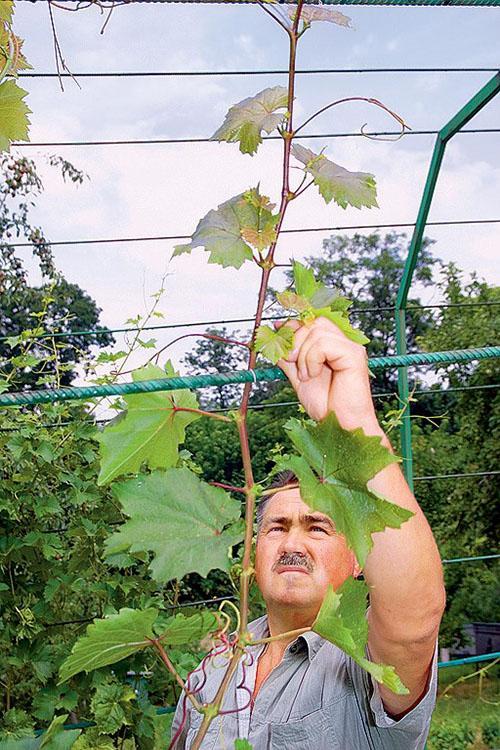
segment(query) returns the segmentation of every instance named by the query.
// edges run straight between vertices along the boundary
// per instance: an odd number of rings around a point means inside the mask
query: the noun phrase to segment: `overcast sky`
[[[36,218],[51,240],[191,234],[198,220],[211,208],[260,181],[262,191],[276,201],[280,190],[281,144],[265,141],[255,157],[242,155],[234,144],[119,145],[14,149],[37,160],[47,189],[38,204]],[[282,69],[287,67],[287,39],[283,31],[257,6],[167,4],[135,3],[115,9],[103,35],[99,34],[104,18],[97,7],[73,13],[55,9],[55,18],[64,58],[72,71],[176,71]],[[230,105],[269,86],[286,83],[283,74],[231,77],[80,78],[80,89],[68,78],[62,93],[57,79],[22,78],[21,85],[29,91],[32,141],[206,137],[216,131]],[[238,272],[208,264],[202,249],[169,262],[174,242],[159,241],[56,248],[56,259],[65,276],[90,293],[102,309],[102,323],[114,328],[146,308],[165,271],[169,273],[163,307],[169,322],[223,319],[253,315],[258,281],[257,270],[247,264]],[[342,6],[342,11],[352,17],[354,29],[316,23],[299,43],[298,68],[498,67],[499,8],[430,8]],[[409,222],[415,221],[435,137],[414,135],[393,143],[371,141],[363,138],[314,139],[300,142],[317,151],[325,145],[329,156],[348,169],[372,172],[377,177],[379,209],[343,210],[332,203],[327,207],[313,188],[290,208],[285,228]],[[354,95],[375,97],[403,116],[414,130],[439,129],[494,73],[340,74],[298,75],[296,123],[333,99]],[[500,153],[497,134],[458,134],[448,147],[430,215],[430,221],[500,218]],[[435,254],[493,282],[499,281],[498,250],[499,224],[430,228],[427,234],[436,240]],[[37,72],[55,71],[50,23],[46,2],[18,2],[14,28],[25,41],[25,53]],[[391,119],[365,104],[349,104],[324,114],[308,127],[308,133],[356,132],[364,122],[373,130],[394,130]],[[282,236],[276,253],[280,262],[320,253],[327,232]],[[44,163],[44,153],[59,153],[88,174],[91,179],[79,188],[65,184]],[[499,127],[500,101],[498,96],[467,127]],[[174,337],[169,332],[158,335],[159,345]],[[279,287],[279,271],[273,283]]]

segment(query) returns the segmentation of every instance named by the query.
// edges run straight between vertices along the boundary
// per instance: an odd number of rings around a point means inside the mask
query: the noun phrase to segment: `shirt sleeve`
[[[401,728],[408,729],[429,726],[435,704],[437,691],[438,670],[437,665],[438,644],[436,642],[427,689],[419,702],[406,714],[400,720],[395,720],[388,715],[384,707],[379,688],[379,683],[370,676],[369,678],[372,685],[372,693],[369,704],[377,727],[385,728]]]
[[[356,698],[359,720],[374,747],[384,750],[424,750],[426,741],[428,735],[437,692],[437,642],[436,644],[427,688],[421,699],[408,713],[398,720],[391,718],[384,707],[378,684],[368,673],[349,657],[347,657],[347,669]]]

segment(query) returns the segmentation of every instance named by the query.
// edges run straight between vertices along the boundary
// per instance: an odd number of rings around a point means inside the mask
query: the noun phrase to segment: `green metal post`
[[[437,136],[413,234],[403,274],[397,296],[395,316],[397,354],[407,354],[406,321],[406,307],[408,295],[422,243],[423,236],[447,142],[496,95],[500,89],[500,73],[498,73],[480,89],[439,132]],[[403,469],[409,485],[413,491],[413,461],[411,436],[410,408],[408,403],[409,391],[407,366],[398,369],[398,392],[402,403],[406,405],[402,418],[401,433],[401,453],[403,460]]]

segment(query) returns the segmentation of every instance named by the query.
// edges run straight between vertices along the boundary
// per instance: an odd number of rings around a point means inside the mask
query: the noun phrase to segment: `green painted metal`
[[[500,558],[500,554],[492,554],[488,555],[465,557],[448,559],[442,560],[442,564],[449,564],[466,562],[473,561],[480,561],[490,559],[495,559]]]
[[[12,393],[4,393],[0,395],[0,406],[20,406],[71,400],[88,400],[105,396],[122,395],[126,394],[176,390],[184,388],[200,388],[235,383],[257,382],[279,380],[285,380],[286,377],[279,367],[263,369],[235,371],[210,375],[204,375],[164,378],[134,382],[84,386]],[[369,359],[368,364],[371,370],[393,367],[413,366],[431,364],[446,364],[500,357],[500,346],[461,350],[453,350],[444,352],[418,353],[400,356],[377,357]]]
[[[449,667],[453,667],[487,661],[493,661],[500,658],[500,652],[492,652],[492,653],[452,660],[445,662],[438,662],[438,667],[441,668]]]
[[[500,91],[500,73],[498,73],[473,96],[439,132],[437,136],[418,214],[403,274],[397,296],[395,317],[396,333],[396,350],[398,355],[405,355],[407,351],[406,330],[406,304],[414,273],[422,243],[425,228],[447,142]],[[402,416],[401,433],[401,451],[405,474],[409,485],[413,490],[413,458],[411,436],[408,372],[407,367],[398,370],[398,391],[400,399],[407,406]]]

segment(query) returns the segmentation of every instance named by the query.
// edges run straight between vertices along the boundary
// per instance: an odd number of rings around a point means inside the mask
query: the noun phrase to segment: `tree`
[[[59,384],[69,385],[75,375],[74,366],[95,346],[103,346],[113,343],[113,337],[98,326],[100,310],[88,294],[77,285],[69,283],[56,269],[50,245],[41,228],[33,225],[30,219],[30,210],[35,204],[35,199],[44,189],[33,160],[4,156],[0,162],[0,170],[4,178],[0,185],[0,355],[4,375],[12,371],[12,360],[23,355],[22,343],[15,338],[23,331],[31,331],[34,337],[45,331],[70,334],[56,339],[38,338],[30,347],[30,366],[16,369],[16,380],[14,384],[18,389],[43,385],[47,377],[54,373],[55,359],[46,357],[48,349],[58,348]],[[38,286],[30,286],[25,263],[11,241],[13,237],[29,242],[44,283]],[[60,170],[63,178],[80,185],[86,176],[61,157],[51,156],[48,163]],[[104,331],[86,335],[71,334],[81,330]],[[43,370],[36,364],[35,359],[43,361]],[[9,342],[4,337],[14,337]]]

